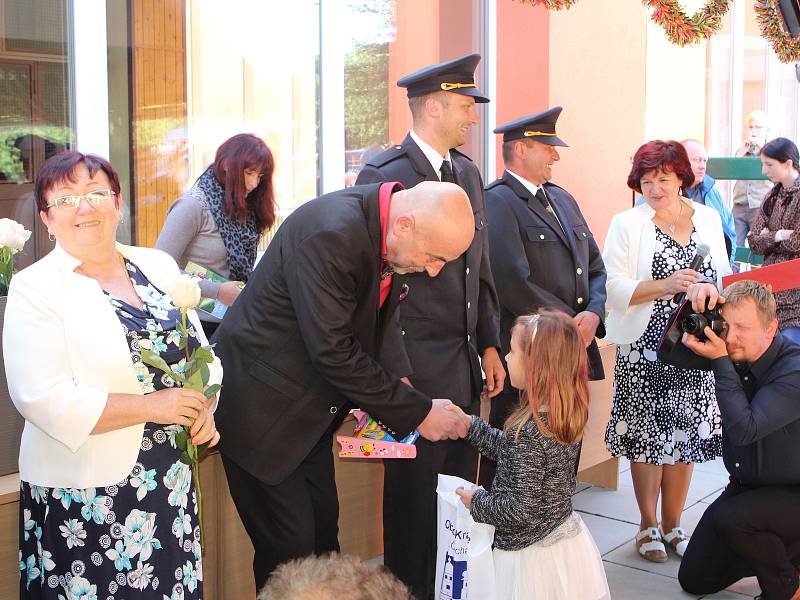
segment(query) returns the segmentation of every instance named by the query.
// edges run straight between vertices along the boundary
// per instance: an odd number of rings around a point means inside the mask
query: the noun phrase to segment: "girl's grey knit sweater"
[[[580,451],[580,443],[568,445],[559,443],[555,438],[543,435],[532,420],[524,425],[517,438],[515,430],[504,432],[494,428],[474,415],[466,439],[485,456],[497,462],[497,469],[491,491],[479,490],[473,495],[471,513],[476,521],[495,525],[494,547],[503,550],[520,550],[541,540],[567,519],[572,512],[571,497],[576,485],[576,469]]]

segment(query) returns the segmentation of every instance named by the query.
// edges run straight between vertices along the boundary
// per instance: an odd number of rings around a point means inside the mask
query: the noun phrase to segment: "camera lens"
[[[697,335],[703,332],[705,327],[708,326],[708,320],[701,314],[694,313],[686,316],[683,320],[681,324],[684,331],[692,335]]]

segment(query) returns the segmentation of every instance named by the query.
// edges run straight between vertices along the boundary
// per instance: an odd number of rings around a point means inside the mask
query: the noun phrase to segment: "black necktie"
[[[441,167],[441,181],[444,182],[456,183],[456,182],[452,168],[452,166],[449,160],[443,160]]]
[[[545,209],[546,213],[552,224],[557,226],[561,231],[565,231],[564,230],[554,212],[548,199],[543,187],[539,187],[536,192],[535,196],[540,202]]]
[[[548,200],[543,188],[539,187],[536,192],[535,196],[540,202],[545,209],[550,213],[552,213],[552,209],[550,207],[549,200]]]

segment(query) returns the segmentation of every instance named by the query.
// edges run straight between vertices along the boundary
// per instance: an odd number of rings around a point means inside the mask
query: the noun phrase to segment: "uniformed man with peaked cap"
[[[556,133],[556,123],[563,109],[559,106],[517,119],[495,128],[494,133],[503,135],[502,153],[505,167],[502,177],[487,186],[486,194],[492,271],[501,306],[501,341],[504,357],[510,348],[510,333],[517,316],[533,313],[542,307],[559,309],[573,316],[587,344],[591,379],[604,379],[603,366],[594,336],[605,336],[604,324],[606,272],[599,249],[575,199],[566,190],[550,182],[552,164],[560,159],[557,148],[568,146]],[[495,426],[501,426],[518,401],[518,391],[508,384],[505,391],[493,401],[491,421]]]
[[[393,287],[408,285],[408,292],[399,309],[405,349],[413,371],[409,377],[412,385],[435,398],[447,398],[468,412],[478,413],[481,393],[492,397],[503,389],[505,374],[499,355],[499,316],[497,298],[490,270],[482,177],[474,163],[455,148],[464,144],[470,128],[479,122],[475,104],[489,101],[477,87],[473,76],[481,56],[476,53],[421,69],[399,80],[396,85],[406,88],[414,126],[402,143],[369,160],[359,175],[356,184],[395,180],[410,188],[423,180],[455,182],[467,192],[473,207],[476,231],[471,247],[459,259],[447,264],[435,280],[420,274],[394,276]],[[432,596],[435,567],[436,533],[436,486],[438,473],[454,474],[474,481],[478,455],[463,439],[438,442],[418,441],[416,460],[385,460],[384,506],[384,563],[421,598]],[[482,382],[481,361],[487,379]]]

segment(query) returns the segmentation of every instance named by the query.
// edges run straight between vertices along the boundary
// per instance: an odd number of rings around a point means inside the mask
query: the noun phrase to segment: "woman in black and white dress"
[[[714,394],[713,374],[705,371],[677,368],[656,359],[657,344],[675,306],[673,295],[685,291],[689,284],[702,279],[720,284],[722,276],[730,272],[720,217],[714,210],[684,198],[682,192],[692,184],[694,177],[684,148],[675,141],[653,141],[641,146],[634,157],[627,185],[643,195],[646,202],[614,216],[606,239],[604,259],[608,273],[608,299],[607,340],[617,343],[612,413],[606,434],[606,444],[614,456],[626,456],[631,462],[631,474],[641,516],[640,531],[636,539],[637,549],[644,558],[658,563],[667,560],[665,540],[681,557],[689,539],[679,523],[688,490],[694,463],[712,460],[721,454],[721,424]],[[712,250],[698,271],[688,269],[700,243]],[[662,501],[661,530],[656,512],[659,495]]]

